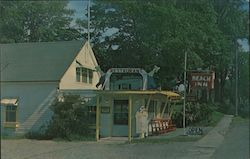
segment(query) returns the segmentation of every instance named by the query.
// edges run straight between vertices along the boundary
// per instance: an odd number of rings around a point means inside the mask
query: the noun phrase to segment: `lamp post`
[[[185,126],[186,128],[185,121],[185,114],[186,100],[186,77],[187,63],[187,51],[185,51],[185,57],[184,72],[184,95],[183,110],[183,132],[185,136],[186,134],[186,133]]]
[[[238,66],[238,47],[237,38],[235,41],[235,98],[236,96],[235,103],[235,116],[238,116],[238,80],[239,76],[238,78],[239,73]]]
[[[90,44],[90,0],[88,2],[88,41]]]

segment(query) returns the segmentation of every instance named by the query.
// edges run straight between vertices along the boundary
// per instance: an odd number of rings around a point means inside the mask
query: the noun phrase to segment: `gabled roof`
[[[0,44],[1,72],[1,81],[59,81],[63,75],[66,70],[80,51],[83,46],[85,42],[83,41],[64,41],[62,42],[48,42],[26,43]]]

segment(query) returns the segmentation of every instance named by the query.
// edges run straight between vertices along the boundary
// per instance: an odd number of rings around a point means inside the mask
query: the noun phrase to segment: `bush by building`
[[[63,95],[63,100],[59,101],[55,101],[51,108],[54,114],[53,114],[52,118],[49,123],[40,128],[40,130],[36,132],[29,132],[25,135],[27,138],[36,139],[52,139],[59,138],[69,140],[83,140],[87,138],[91,138],[93,131],[89,128],[88,113],[88,107],[84,104],[87,102],[78,95]]]

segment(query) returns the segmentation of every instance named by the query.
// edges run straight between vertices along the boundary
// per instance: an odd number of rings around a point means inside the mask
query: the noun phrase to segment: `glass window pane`
[[[137,73],[112,73],[111,77],[110,78],[110,89],[115,90],[141,90],[143,86],[143,79],[141,75]]]
[[[89,75],[89,83],[92,84],[93,75],[93,71],[89,69],[88,71]]]
[[[16,113],[17,107],[15,106],[6,106],[6,122],[16,122]]]
[[[76,81],[79,82],[80,82],[80,78],[81,74],[80,69],[78,66],[76,69]]]
[[[86,68],[82,68],[82,82],[87,83],[87,69]]]
[[[121,125],[127,125],[128,123],[128,100],[115,100],[114,103],[114,124]]]

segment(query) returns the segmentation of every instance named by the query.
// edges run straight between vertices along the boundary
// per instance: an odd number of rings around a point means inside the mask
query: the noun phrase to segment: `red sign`
[[[214,82],[215,76],[214,72],[210,71],[211,72],[207,72],[199,71],[201,72],[195,71],[193,71],[189,73],[189,77],[188,79],[190,86],[191,89],[195,87],[204,87],[210,89],[214,89]]]

